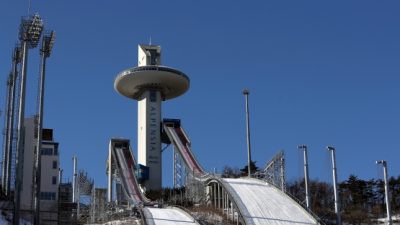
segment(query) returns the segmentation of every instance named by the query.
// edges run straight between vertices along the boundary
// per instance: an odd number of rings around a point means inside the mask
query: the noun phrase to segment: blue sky
[[[400,28],[399,1],[246,1],[131,1],[123,0],[115,1],[73,0],[67,1],[31,0],[31,12],[39,12],[45,22],[46,28],[56,30],[57,36],[53,54],[48,58],[44,126],[54,129],[56,141],[60,142],[61,162],[66,178],[71,177],[72,155],[78,155],[78,167],[87,171],[95,180],[97,186],[106,186],[105,166],[109,138],[124,137],[131,139],[136,155],[137,103],[115,93],[113,86],[114,78],[120,71],[137,65],[137,44],[152,42],[162,46],[162,64],[180,69],[191,78],[191,88],[185,95],[163,103],[163,117],[181,119],[184,127],[191,138],[194,152],[205,169],[211,171],[215,168],[219,171],[226,165],[242,168],[247,161],[243,88],[249,88],[253,159],[262,167],[278,150],[285,149],[288,180],[302,178],[302,156],[296,145],[305,144],[309,147],[310,178],[331,181],[330,157],[325,148],[329,144],[336,147],[339,180],[345,180],[351,173],[365,179],[382,177],[380,168],[375,165],[376,160],[384,159],[388,161],[390,175],[399,176],[400,100]],[[28,13],[28,1],[3,0],[0,4],[0,94],[0,107],[4,108],[5,80],[11,68],[11,52],[17,40],[19,20]],[[27,116],[35,114],[39,67],[38,48],[29,52],[28,92]],[[171,185],[171,147],[164,152],[164,185]]]

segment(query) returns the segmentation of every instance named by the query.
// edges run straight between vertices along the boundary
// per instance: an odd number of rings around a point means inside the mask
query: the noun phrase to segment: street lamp
[[[384,160],[380,160],[375,162],[377,163],[375,164],[382,164],[383,168],[384,177],[385,195],[386,206],[387,212],[387,217],[388,225],[392,225],[391,211],[390,204],[390,189],[389,191],[387,176],[388,178],[387,167],[387,162]]]
[[[337,216],[337,225],[341,225],[342,223],[341,224],[340,206],[340,202],[338,193],[337,176],[336,165],[335,152],[335,148],[328,145],[327,150],[331,152],[332,163],[333,181],[334,192],[335,204],[335,212]]]
[[[45,81],[45,77],[46,59],[50,56],[52,48],[54,44],[55,38],[55,32],[51,31],[50,33],[44,35],[42,39],[42,45],[40,50],[41,56],[41,61],[39,95],[39,105],[38,109],[39,109],[38,115],[37,130],[38,137],[37,137],[35,165],[35,186],[36,184],[35,193],[34,208],[35,212],[34,219],[34,225],[40,225],[40,198],[41,186],[40,188],[41,180],[41,155],[42,137],[43,119],[44,97]]]
[[[28,18],[23,18],[20,25],[19,36],[21,43],[22,49],[21,76],[20,85],[19,108],[18,122],[17,147],[16,172],[15,188],[14,211],[13,224],[18,225],[20,216],[20,208],[21,190],[23,179],[23,164],[22,166],[24,155],[23,157],[24,147],[24,126],[25,106],[26,84],[27,68],[28,52],[28,48],[35,48],[39,41],[43,28],[43,22],[38,14],[34,14],[34,15]]]
[[[251,148],[250,137],[249,112],[249,108],[248,99],[249,91],[248,89],[244,89],[243,92],[244,97],[245,95],[246,113],[246,128],[247,140],[247,144],[248,162],[248,177],[251,177]]]
[[[307,209],[309,209],[311,208],[310,203],[310,199],[309,182],[309,177],[308,164],[307,147],[306,145],[300,145],[299,144],[298,149],[303,150],[304,160],[304,171],[305,187],[306,203]]]

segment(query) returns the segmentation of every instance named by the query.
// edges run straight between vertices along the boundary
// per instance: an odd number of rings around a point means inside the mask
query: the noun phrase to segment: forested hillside
[[[376,224],[376,219],[386,217],[386,210],[384,190],[384,184],[382,180],[377,180],[373,179],[367,180],[363,180],[354,175],[350,175],[348,179],[340,183],[339,184],[339,189],[342,217],[343,222],[350,224]],[[328,223],[335,220],[334,207],[334,201],[333,188],[332,184],[315,180],[310,181],[311,203],[312,210],[322,219]],[[400,177],[390,177],[389,182],[389,187],[391,194],[391,201],[392,215],[400,213]],[[300,180],[299,181],[289,182],[287,185],[287,191],[296,198],[304,202],[305,202],[305,198],[304,181]]]

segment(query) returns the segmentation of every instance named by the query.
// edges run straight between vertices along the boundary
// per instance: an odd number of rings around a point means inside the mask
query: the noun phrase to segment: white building
[[[42,223],[40,224],[57,224],[58,195],[59,185],[59,160],[58,143],[53,141],[53,129],[42,129],[42,135],[41,164],[41,200],[40,204]],[[25,127],[24,159],[23,166],[23,183],[21,193],[21,207],[22,215],[32,215],[34,203],[34,166],[37,137],[37,131],[35,123],[35,118],[26,118],[24,123]]]

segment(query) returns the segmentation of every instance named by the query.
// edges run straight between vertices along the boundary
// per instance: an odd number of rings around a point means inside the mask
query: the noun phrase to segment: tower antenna
[[[152,45],[152,39],[150,35],[149,40],[149,45]]]

